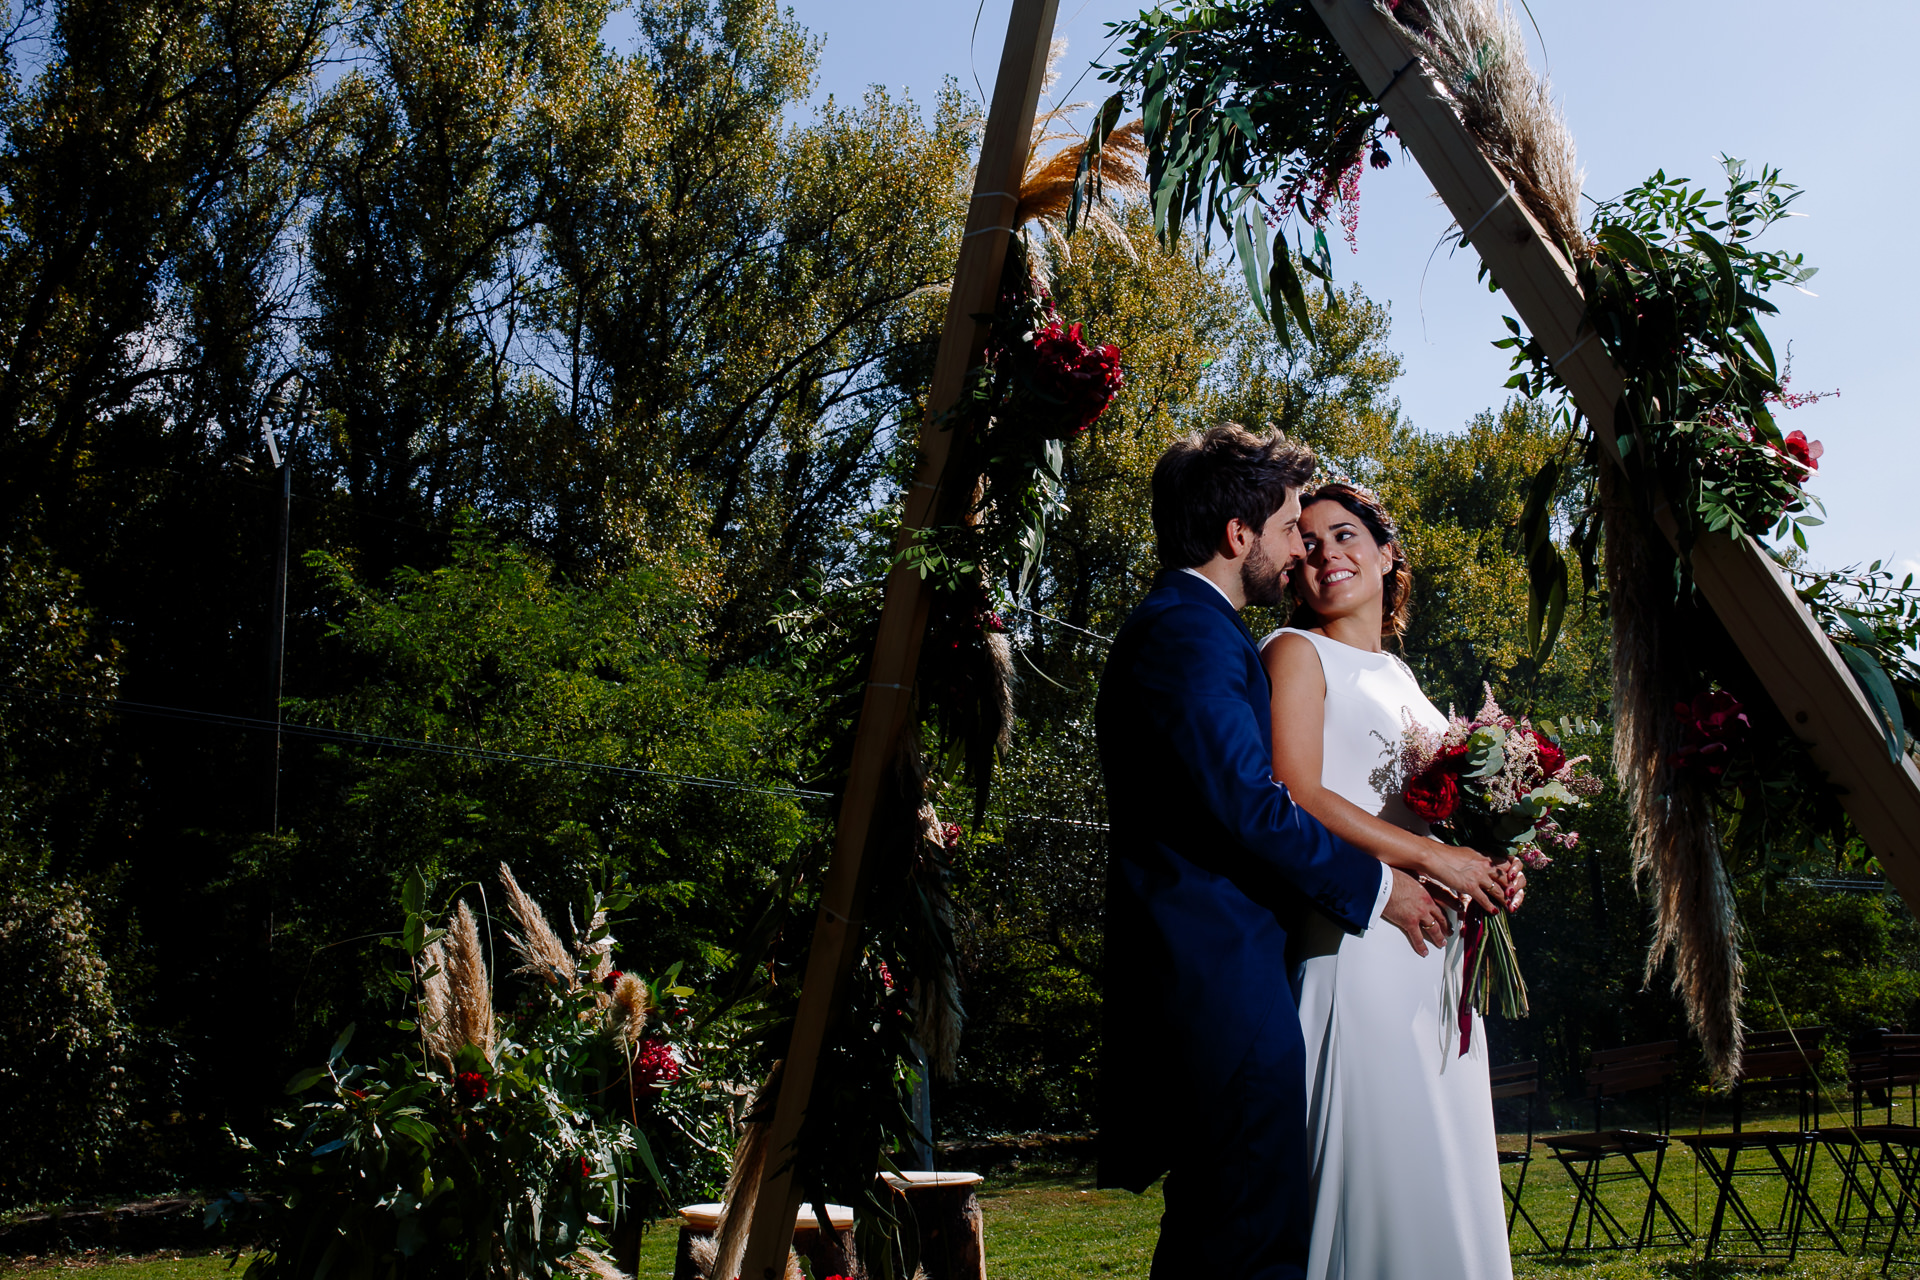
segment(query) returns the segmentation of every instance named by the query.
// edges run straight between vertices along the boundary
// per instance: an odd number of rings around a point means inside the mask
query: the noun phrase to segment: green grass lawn
[[[1161,1206],[1158,1188],[1144,1195],[1094,1190],[1090,1173],[1033,1170],[993,1176],[981,1191],[988,1271],[994,1280],[1078,1280],[1085,1277],[1147,1277]],[[1763,1277],[1785,1280],[1838,1280],[1881,1275],[1877,1238],[1872,1258],[1803,1251],[1797,1261],[1704,1261],[1702,1245],[1650,1249],[1643,1253],[1600,1253],[1563,1258],[1544,1254],[1521,1227],[1514,1273],[1521,1280],[1740,1280]],[[23,1260],[0,1264],[4,1272],[49,1268],[98,1272],[97,1280],[227,1280],[226,1261],[218,1255],[118,1259],[87,1254],[78,1258]],[[1573,1207],[1573,1190],[1565,1171],[1543,1151],[1535,1160],[1526,1185],[1525,1205],[1557,1246]],[[1689,1151],[1675,1143],[1660,1183],[1682,1220],[1703,1233],[1714,1207],[1709,1182],[1695,1168]],[[671,1274],[677,1231],[669,1221],[647,1235],[636,1280],[663,1280]],[[1839,1172],[1824,1156],[1816,1166],[1816,1200],[1829,1210],[1838,1197]],[[1638,1221],[1639,1204],[1623,1184],[1610,1189],[1606,1198],[1623,1220]],[[1888,1274],[1907,1278],[1920,1277],[1920,1244],[1908,1243]],[[1778,1207],[1777,1180],[1765,1180],[1747,1194],[1762,1217]],[[1858,1232],[1844,1237],[1850,1253],[1860,1254]]]

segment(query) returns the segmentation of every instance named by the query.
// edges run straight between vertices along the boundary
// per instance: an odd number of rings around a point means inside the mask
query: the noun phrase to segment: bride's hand
[[[1505,910],[1508,901],[1507,876],[1501,867],[1476,851],[1434,842],[1425,875],[1477,905],[1490,914]]]
[[[1506,878],[1505,889],[1508,913],[1518,910],[1522,904],[1525,895],[1526,879],[1523,867],[1518,859],[1510,858],[1498,866]]]

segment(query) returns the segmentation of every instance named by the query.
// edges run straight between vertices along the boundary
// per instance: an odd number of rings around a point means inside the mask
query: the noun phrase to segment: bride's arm
[[[1323,669],[1313,643],[1301,634],[1282,634],[1261,652],[1272,685],[1273,775],[1287,787],[1293,799],[1335,834],[1395,868],[1436,881],[1472,898],[1490,912],[1504,901],[1503,873],[1481,854],[1422,837],[1371,814],[1322,785],[1326,685]]]

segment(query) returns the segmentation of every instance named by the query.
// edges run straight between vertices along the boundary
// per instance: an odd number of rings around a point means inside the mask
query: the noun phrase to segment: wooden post
[[[915,569],[896,566],[887,578],[877,639],[802,991],[770,1134],[766,1171],[757,1196],[741,1275],[753,1280],[781,1275],[803,1190],[793,1176],[790,1160],[839,990],[859,951],[865,882],[862,863],[883,774],[912,707],[912,688],[929,612],[929,587]],[[1015,0],[983,141],[919,445],[921,461],[906,500],[898,548],[927,525],[939,498],[954,434],[940,421],[959,400],[967,371],[980,362],[987,328],[974,317],[994,312],[1018,194],[1030,152],[1032,128],[1059,0]]]
[[[1471,241],[1530,332],[1542,343],[1611,457],[1620,460],[1613,425],[1625,382],[1604,346],[1585,324],[1586,305],[1573,269],[1472,138],[1444,90],[1413,58],[1410,40],[1369,0],[1315,0],[1316,8],[1372,94],[1387,95],[1381,106],[1460,226],[1472,228]],[[1751,538],[1709,534],[1697,541],[1692,552],[1693,579],[1781,711],[1835,784],[1855,824],[1910,908],[1920,914],[1920,772],[1909,755],[1890,760],[1879,720],[1845,664],[1772,559]],[[1665,503],[1656,503],[1656,517],[1671,540],[1677,525]]]

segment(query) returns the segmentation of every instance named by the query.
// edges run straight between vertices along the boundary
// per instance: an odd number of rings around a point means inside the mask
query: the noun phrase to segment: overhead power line
[[[830,798],[831,792],[787,787],[772,787],[724,779],[544,755],[465,746],[358,731],[267,720],[259,718],[15,686],[9,692],[55,700],[86,703],[142,715],[209,724],[252,731],[280,732],[338,743],[364,745],[479,760],[522,763],[641,778],[710,789],[804,798]]]

